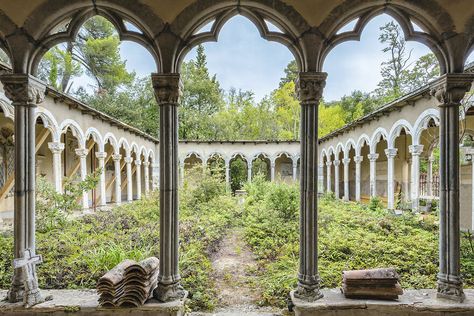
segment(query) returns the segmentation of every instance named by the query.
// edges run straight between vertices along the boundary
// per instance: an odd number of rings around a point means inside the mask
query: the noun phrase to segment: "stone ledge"
[[[324,316],[397,316],[405,315],[414,316],[422,315],[425,316],[431,315],[442,316],[440,315],[459,316],[474,316],[474,289],[469,289],[465,290],[466,300],[462,303],[455,302],[436,298],[436,290],[431,289],[425,290],[405,290],[398,300],[394,301],[354,299],[348,299],[343,296],[339,289],[322,290],[324,297],[321,299],[310,303],[295,298],[292,291],[291,296],[296,316],[307,316],[311,315]]]
[[[80,316],[85,315],[114,316],[129,315],[146,316],[150,315],[167,316],[180,316],[185,314],[184,300],[167,303],[161,303],[153,299],[148,302],[143,306],[136,308],[105,308],[98,306],[98,295],[95,290],[41,290],[43,297],[52,295],[53,299],[28,309],[24,308],[21,303],[12,304],[4,301],[0,301],[0,315],[43,315],[66,316],[75,315]],[[2,299],[6,297],[7,291],[0,289],[0,296]]]

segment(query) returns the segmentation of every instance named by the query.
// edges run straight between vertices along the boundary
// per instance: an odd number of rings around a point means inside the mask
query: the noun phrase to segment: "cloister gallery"
[[[178,191],[187,165],[198,163],[206,165],[213,159],[223,159],[228,182],[231,160],[241,157],[247,162],[249,181],[252,177],[252,163],[256,158],[267,160],[272,180],[300,181],[300,239],[298,285],[291,297],[298,305],[316,301],[322,297],[318,272],[318,191],[333,191],[337,197],[357,201],[379,196],[385,199],[389,209],[396,209],[399,197],[410,202],[415,212],[419,207],[421,198],[439,199],[439,263],[437,297],[462,302],[465,297],[460,276],[460,229],[474,229],[473,149],[464,145],[464,138],[474,136],[472,112],[463,100],[471,89],[474,73],[464,62],[474,50],[474,7],[471,0],[375,0],[371,1],[359,0],[232,0],[220,1],[198,0],[169,1],[131,0],[32,0],[20,2],[0,0],[0,45],[10,59],[11,68],[0,69],[3,88],[0,98],[1,117],[0,212],[3,218],[13,217],[15,258],[21,258],[26,248],[35,253],[35,176],[40,173],[53,182],[58,191],[62,190],[62,177],[78,174],[83,178],[97,167],[102,167],[98,189],[84,194],[82,202],[85,209],[137,199],[151,190],[160,189],[160,263],[156,298],[161,301],[179,301],[186,293],[181,286],[178,265]],[[301,140],[297,142],[246,141],[224,142],[178,141],[178,118],[180,90],[180,66],[186,53],[199,43],[216,40],[223,24],[238,13],[254,23],[263,38],[283,44],[292,52],[299,68],[296,91],[301,107]],[[144,46],[156,60],[156,69],[149,69],[160,114],[160,138],[156,139],[47,86],[35,77],[42,57],[47,50],[64,40],[73,40],[83,22],[95,15],[102,15],[112,22],[122,39],[136,42]],[[388,14],[400,24],[407,40],[417,41],[429,47],[438,59],[441,76],[429,84],[318,140],[318,106],[324,91],[327,74],[322,71],[326,55],[341,42],[359,39],[365,25],[374,17],[383,13]],[[420,160],[432,161],[433,148],[439,148],[439,185],[434,186],[436,176],[429,166],[425,189],[420,190]],[[25,275],[15,268],[8,299],[12,302],[22,300]],[[352,20],[357,22],[352,30],[338,31]],[[30,300],[34,301],[38,291],[33,281]],[[210,30],[201,29],[211,22]],[[270,30],[268,22],[277,28]]]

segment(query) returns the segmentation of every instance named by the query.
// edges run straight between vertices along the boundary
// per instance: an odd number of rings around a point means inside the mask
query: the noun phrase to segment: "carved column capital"
[[[135,165],[138,166],[142,165],[142,161],[140,160],[135,160]]]
[[[34,77],[26,74],[5,74],[0,76],[0,81],[2,82],[4,89],[6,97],[11,100],[13,105],[24,105],[34,106],[42,102],[45,98],[46,86],[45,84]]]
[[[146,169],[147,168],[150,166],[150,162],[146,161],[144,163],[143,161],[143,165]]]
[[[178,105],[182,90],[182,83],[180,79],[180,73],[157,74],[152,74],[152,83],[155,94],[155,97],[159,105],[166,104]]]
[[[87,157],[88,153],[88,150],[84,148],[80,148],[75,150],[76,155],[80,157],[80,158],[84,158]]]
[[[398,149],[396,148],[387,148],[389,149],[385,149],[385,153],[388,159],[389,158],[394,158],[397,154],[398,153]]]
[[[327,161],[326,164],[327,167],[330,167],[332,165],[332,161]]]
[[[53,154],[61,154],[65,147],[65,145],[64,143],[56,142],[49,142],[48,144],[48,148],[50,149]]]
[[[449,74],[444,74],[437,80],[432,84],[430,93],[440,102],[439,106],[443,106],[458,105],[464,97],[465,93],[470,90],[472,83],[474,79],[474,74],[466,73],[453,73]]]
[[[336,160],[332,163],[334,163],[334,166],[338,167],[340,164],[340,160]]]
[[[375,153],[371,153],[367,155],[367,156],[369,160],[369,161],[373,162],[371,161],[376,161],[378,159],[379,155],[380,154]]]
[[[112,157],[113,161],[116,162],[120,161],[122,157],[122,155],[118,154],[113,154]]]
[[[410,145],[409,147],[409,151],[412,155],[413,156],[419,156],[423,151],[423,145]]]
[[[125,163],[130,164],[133,162],[133,158],[129,156],[128,156],[124,158]]]
[[[356,156],[355,155],[354,160],[356,164],[360,164],[363,160],[363,156]]]
[[[350,163],[351,159],[349,158],[344,158],[342,161],[344,165],[348,165]]]
[[[295,85],[297,97],[302,105],[318,105],[320,100],[322,96],[323,91],[326,84],[327,73],[321,72],[300,72]]]
[[[96,156],[97,159],[102,160],[106,158],[107,157],[107,153],[105,152],[96,152],[95,156]]]

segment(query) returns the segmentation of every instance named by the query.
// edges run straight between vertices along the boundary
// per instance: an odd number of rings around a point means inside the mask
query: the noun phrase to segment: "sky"
[[[208,67],[211,74],[216,74],[222,88],[227,90],[233,87],[237,89],[254,91],[256,101],[260,100],[278,86],[280,78],[284,76],[283,70],[293,58],[292,53],[284,46],[278,43],[268,41],[262,38],[254,24],[244,17],[236,16],[226,23],[219,35],[218,42],[211,42],[203,44],[207,57]],[[340,44],[331,51],[324,62],[323,70],[328,73],[327,83],[323,96],[326,101],[337,100],[355,90],[370,92],[374,90],[381,79],[380,72],[380,64],[389,57],[382,52],[383,45],[379,43],[378,38],[380,32],[379,28],[393,19],[387,15],[382,15],[371,20],[362,33],[361,41],[351,41]],[[127,68],[134,71],[140,76],[146,76],[155,71],[156,67],[153,59],[146,49],[135,43],[123,42],[121,46],[121,55],[127,62]],[[407,48],[412,51],[412,61],[431,51],[422,44],[415,42],[407,42]],[[197,56],[195,48],[187,54],[185,60],[189,60]],[[76,79],[76,86],[88,82],[86,78]],[[346,30],[351,28],[352,23],[343,29]],[[474,52],[469,58],[474,61]]]

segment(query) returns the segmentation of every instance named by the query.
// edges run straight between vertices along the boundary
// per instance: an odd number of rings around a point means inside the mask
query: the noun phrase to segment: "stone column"
[[[251,162],[248,162],[247,166],[248,170],[248,182],[251,182],[252,178],[252,169],[253,161],[249,161]]]
[[[230,162],[229,160],[225,160],[225,176],[226,186],[229,187],[230,187]]]
[[[331,161],[327,161],[326,164],[327,170],[326,175],[327,173],[327,183],[326,192],[332,192],[331,173],[331,167],[332,163]]]
[[[142,190],[141,181],[141,167],[142,163],[141,160],[136,159],[135,161],[136,169],[136,177],[137,195],[137,200],[140,200],[141,198],[141,188]]]
[[[432,84],[432,92],[439,102],[440,118],[439,136],[440,158],[440,218],[439,257],[438,290],[437,296],[458,301],[463,301],[465,297],[460,276],[460,213],[459,190],[459,115],[460,103],[466,92],[470,90],[474,74],[445,74]]]
[[[340,160],[336,160],[332,163],[334,164],[335,182],[335,195],[338,200],[340,198],[339,181],[339,172]]]
[[[44,100],[46,88],[43,83],[31,76],[24,74],[13,74],[1,74],[0,79],[3,85],[6,97],[11,100],[14,108],[15,163],[14,210],[13,228],[14,232],[14,258],[21,258],[26,248],[30,248],[34,255],[36,251],[35,238],[35,185],[36,167],[35,163],[36,143],[36,135],[35,130],[36,119],[35,114],[36,106]],[[43,300],[37,286],[35,269],[33,264],[34,279],[31,285],[32,287],[26,294],[24,284],[24,276],[21,269],[14,269],[11,286],[7,295],[8,301],[12,303],[22,301],[25,293],[27,296],[27,303],[33,305]]]
[[[297,167],[298,159],[296,158],[292,160],[292,175],[293,181],[297,181]]]
[[[318,271],[318,234],[317,223],[318,219],[317,198],[317,188],[318,174],[317,170],[318,162],[318,107],[325,84],[327,74],[314,72],[299,73],[296,85],[296,91],[301,107],[301,141],[300,145],[301,161],[300,184],[300,239],[298,283],[297,288],[294,293],[294,297],[310,301],[317,300],[323,296],[320,290],[320,279]]]
[[[474,148],[467,148],[466,153],[466,154],[471,156],[471,211],[472,215],[471,220],[471,228],[474,232]]]
[[[163,302],[180,299],[186,295],[186,291],[180,285],[180,278],[178,263],[179,235],[178,194],[178,108],[180,94],[182,86],[179,73],[170,73],[166,74],[152,74],[152,81],[156,99],[160,109],[160,222],[160,268],[158,278],[158,285],[153,294],[154,297]]]
[[[324,185],[324,163],[322,162],[319,163],[318,174],[318,194],[324,194],[325,190]]]
[[[150,186],[149,185],[150,178],[149,177],[149,170],[150,162],[146,161],[144,162],[143,163],[144,173],[145,191],[145,195],[148,195]]]
[[[79,157],[80,161],[80,177],[83,182],[86,179],[87,175],[87,160],[88,150],[84,148],[80,148],[75,150],[76,155]],[[82,195],[82,203],[83,209],[88,209],[89,207],[89,198],[88,193],[86,190]]]
[[[61,193],[62,193],[62,162],[61,155],[65,147],[66,146],[62,143],[58,142],[50,142],[47,147],[51,150],[53,158],[53,175],[55,188],[56,192]]]
[[[341,161],[343,162],[344,170],[344,199],[345,201],[349,201],[349,166],[351,159],[349,158],[345,158]]]
[[[185,165],[183,160],[182,162],[179,163],[179,172],[180,186],[182,187],[184,184],[185,169]]]
[[[432,197],[434,196],[433,187],[433,167],[434,157],[432,156],[431,155],[428,159],[428,168],[427,172],[428,190],[428,194],[431,198]]]
[[[271,182],[274,182],[275,180],[275,168],[276,162],[275,160],[271,160],[270,164],[271,166]]]
[[[354,157],[355,165],[355,198],[357,202],[360,202],[361,200],[361,164],[363,160],[363,156],[356,156]]]
[[[159,175],[160,171],[159,167],[159,163],[153,163],[152,165],[153,173],[152,190],[156,190],[159,189],[159,180],[160,182]]]
[[[374,197],[377,195],[376,188],[376,162],[379,156],[379,154],[375,153],[371,153],[367,155],[370,162],[370,197]]]
[[[111,156],[114,162],[115,183],[115,203],[117,204],[121,204],[121,191],[122,193],[121,184],[121,160],[122,156],[119,154],[115,154]]]
[[[132,170],[132,166],[133,158],[129,156],[125,156],[124,160],[126,164],[127,182],[127,201],[129,202],[133,201],[133,197]]]
[[[411,189],[412,211],[417,212],[419,209],[419,180],[420,176],[419,171],[420,165],[419,167],[420,156],[423,150],[423,145],[409,145],[409,151],[412,155],[411,174]]]
[[[106,201],[106,179],[105,160],[108,154],[105,152],[96,152],[96,158],[98,159],[100,171],[99,187],[100,201],[100,206],[104,206],[107,204]]]
[[[397,154],[398,150],[397,148],[389,148],[384,150],[387,157],[387,199],[388,197],[387,208],[390,210],[394,210],[395,208],[394,183],[394,159]]]

